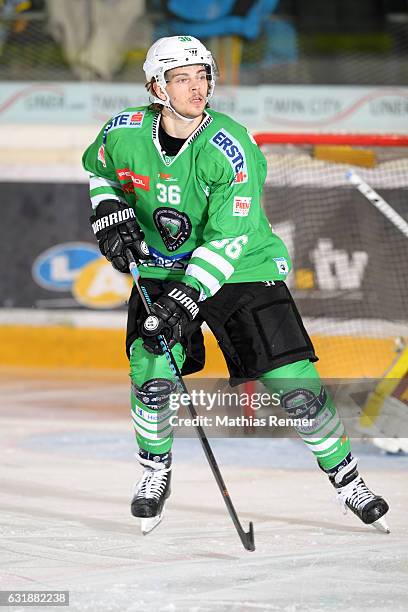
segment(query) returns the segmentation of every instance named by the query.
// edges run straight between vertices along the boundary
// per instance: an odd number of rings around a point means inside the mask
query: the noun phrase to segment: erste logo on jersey
[[[250,209],[252,197],[248,197],[236,196],[233,201],[233,216],[237,216],[244,217],[248,216]]]
[[[142,125],[144,117],[144,111],[138,111],[134,113],[130,112],[121,113],[112,118],[110,122],[106,126],[104,130],[103,137],[105,142],[108,132],[120,128],[140,128]]]
[[[135,173],[128,168],[124,168],[122,169],[117,169],[116,173],[120,181],[126,181],[127,184],[130,178],[132,182],[134,189],[138,188],[142,189],[146,191],[150,191],[150,176],[140,175]]]
[[[244,151],[238,140],[236,139],[224,129],[217,132],[210,140],[210,143],[220,150],[223,155],[225,156],[233,169],[235,174],[235,183],[246,183],[248,179],[247,165]]]

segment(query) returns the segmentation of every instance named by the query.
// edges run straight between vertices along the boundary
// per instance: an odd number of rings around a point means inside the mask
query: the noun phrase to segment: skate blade
[[[159,525],[162,520],[164,514],[164,510],[163,509],[162,513],[154,517],[148,518],[140,518],[140,522],[141,530],[143,535],[146,535]]]
[[[380,532],[389,534],[390,530],[386,521],[384,517],[382,517],[372,523],[372,526]]]

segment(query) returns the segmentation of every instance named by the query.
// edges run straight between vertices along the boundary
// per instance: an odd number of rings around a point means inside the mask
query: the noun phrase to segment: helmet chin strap
[[[180,119],[184,121],[189,123],[196,120],[196,117],[191,118],[183,116],[174,109],[171,104],[170,99],[165,87],[166,83],[159,78],[157,81],[166,97],[165,101],[161,99],[154,95],[153,96],[153,101],[158,103],[169,109],[173,113]],[[206,96],[206,102],[208,102],[209,96]]]
[[[173,113],[180,119],[189,123],[196,120],[195,116],[192,118],[186,117],[177,112],[172,106],[168,95],[166,91],[166,99],[165,101],[155,96],[151,96],[153,97],[153,101],[158,103],[162,105]],[[206,100],[207,102],[207,97]]]
[[[188,123],[192,122],[196,120],[196,118],[189,118],[184,116],[179,113],[171,106],[170,101],[167,106],[166,104],[166,108],[167,108],[172,112],[179,118],[184,121],[188,122]]]

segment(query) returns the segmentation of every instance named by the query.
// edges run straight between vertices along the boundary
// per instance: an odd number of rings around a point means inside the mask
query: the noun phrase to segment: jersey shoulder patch
[[[142,108],[126,109],[113,117],[106,125],[103,131],[103,144],[105,144],[108,135],[111,131],[123,128],[141,129],[144,121],[147,109],[144,107],[140,107]]]

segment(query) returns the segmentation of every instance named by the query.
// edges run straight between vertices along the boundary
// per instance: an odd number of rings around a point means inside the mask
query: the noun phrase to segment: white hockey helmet
[[[203,64],[207,70],[209,85],[207,99],[212,97],[214,90],[217,73],[217,68],[211,52],[197,39],[191,36],[172,36],[158,39],[149,49],[143,67],[148,83],[154,78],[166,94],[166,87],[165,72],[174,68],[190,65]],[[159,99],[151,92],[155,102],[162,104],[171,108],[168,96],[166,101]]]

